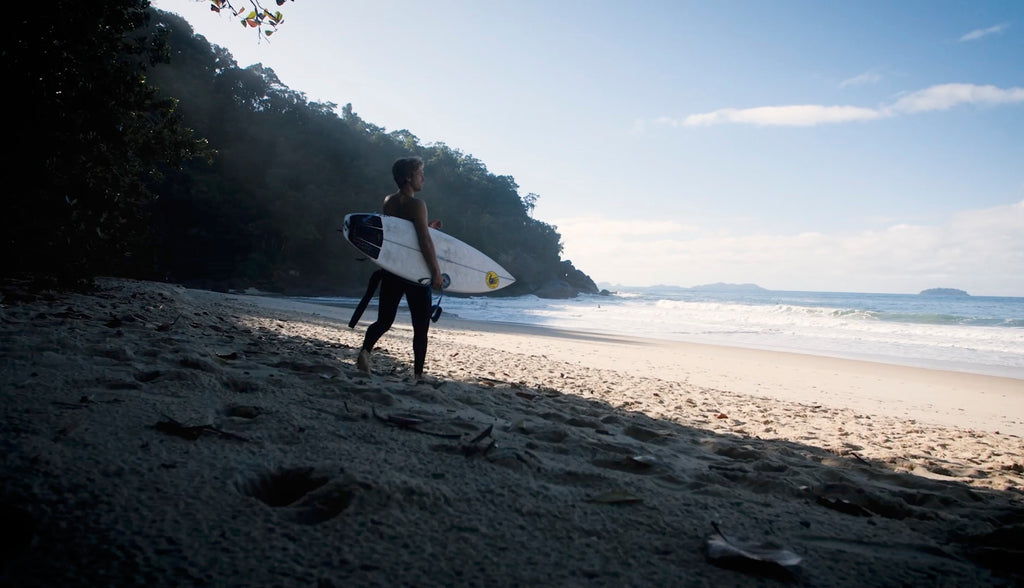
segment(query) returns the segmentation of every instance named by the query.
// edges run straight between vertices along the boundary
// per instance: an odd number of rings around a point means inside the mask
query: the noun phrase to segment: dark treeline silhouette
[[[89,3],[55,0],[46,11],[17,11],[10,31],[0,41],[0,75],[6,84],[2,97],[8,148],[2,162],[6,186],[0,205],[0,278],[33,279],[37,287],[88,285],[97,274],[164,280],[221,290],[251,287],[291,294],[359,294],[373,268],[345,243],[338,229],[346,213],[379,210],[382,196],[394,188],[389,166],[398,157],[415,154],[426,160],[431,217],[444,219],[446,231],[486,252],[520,280],[500,294],[568,295],[597,289],[591,280],[561,258],[560,237],[555,227],[530,217],[537,195],[520,196],[513,177],[492,175],[480,160],[444,144],[423,145],[409,130],[388,131],[360,118],[350,105],[310,102],[303,93],[286,87],[271,70],[258,65],[241,69],[227,51],[196,35],[182,17],[152,9],[147,0],[99,0]]]
[[[82,286],[94,275],[153,273],[153,244],[148,217],[154,197],[148,186],[164,171],[172,170],[203,152],[203,143],[181,125],[172,100],[160,96],[144,81],[147,68],[167,57],[162,35],[145,35],[139,30],[150,17],[148,2],[119,0],[80,2],[57,0],[42,10],[18,11],[8,23],[12,30],[0,38],[0,78],[6,84],[0,98],[5,116],[2,166],[4,189],[0,204],[0,277],[36,276],[41,286]]]
[[[479,248],[513,273],[519,281],[501,294],[537,293],[554,296],[597,291],[592,281],[561,258],[560,236],[554,227],[529,216],[537,195],[521,197],[513,177],[490,174],[482,162],[443,143],[424,145],[409,130],[388,131],[360,118],[351,107],[308,101],[303,93],[286,87],[272,70],[258,65],[240,69],[228,51],[195,34],[184,18],[156,10],[150,26],[169,31],[170,61],[153,68],[148,79],[163,95],[176,98],[183,120],[217,152],[212,163],[192,161],[178,173],[167,174],[153,189],[158,195],[155,220],[159,241],[154,262],[171,280],[220,289],[252,287],[293,294],[350,294],[360,291],[374,268],[344,241],[338,229],[346,212],[379,211],[383,195],[395,189],[389,168],[396,158],[415,153],[425,159],[428,178],[425,194],[432,218],[442,218],[445,231]]]

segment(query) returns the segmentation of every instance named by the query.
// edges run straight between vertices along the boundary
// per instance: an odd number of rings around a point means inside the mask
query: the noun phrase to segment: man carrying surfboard
[[[426,204],[414,195],[423,189],[424,177],[424,163],[418,156],[398,159],[392,166],[393,177],[398,187],[398,191],[385,197],[383,204],[383,214],[410,220],[414,225],[420,251],[431,273],[431,286],[413,283],[384,270],[381,275],[377,321],[367,328],[362,347],[357,358],[357,369],[367,373],[372,371],[371,353],[375,344],[392,326],[401,298],[405,296],[410,312],[413,326],[414,374],[417,379],[422,378],[426,354],[431,310],[431,289],[442,290],[443,279],[433,243],[428,230],[430,226],[440,227],[439,220],[429,224]]]

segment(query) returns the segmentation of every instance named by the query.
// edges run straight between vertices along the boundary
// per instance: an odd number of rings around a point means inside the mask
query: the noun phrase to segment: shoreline
[[[431,329],[426,382],[411,378],[411,328],[402,316],[374,351],[375,374],[358,373],[354,362],[366,327],[347,328],[350,311],[280,299],[219,294],[158,283],[103,279],[96,290],[0,305],[0,474],[0,522],[9,533],[0,561],[0,586],[161,585],[390,586],[515,585],[562,586],[779,586],[791,584],[840,588],[949,585],[1015,586],[1024,582],[1019,565],[1024,505],[1024,446],[1020,435],[907,417],[922,407],[890,400],[937,378],[962,395],[986,378],[954,379],[950,374],[760,352],[443,320]],[[730,542],[785,550],[785,565],[719,555],[720,531]]]
[[[495,330],[491,323],[453,320],[452,330],[466,330],[501,335],[491,342],[477,343],[500,349],[522,351],[529,349],[529,340],[537,336],[572,340],[575,347],[585,347],[588,351],[582,355],[575,349],[562,353],[558,347],[548,350],[551,357],[593,368],[602,367],[636,375],[654,375],[658,378],[708,388],[727,390],[747,395],[802,403],[817,404],[944,425],[1004,432],[1024,437],[1024,380],[973,373],[792,352],[575,332],[539,327],[501,325]],[[626,349],[646,348],[650,353],[629,354]]]
[[[446,319],[464,321],[468,324],[478,323],[482,325],[492,324],[498,326],[550,329],[557,331],[586,333],[601,336],[679,343],[796,354],[934,370],[963,373],[1024,381],[1024,368],[1009,366],[958,361],[954,362],[945,359],[882,355],[833,349],[827,351],[800,348],[774,343],[744,343],[726,342],[705,337],[677,337],[624,333],[599,329],[593,330],[565,327],[549,326],[519,322],[466,319],[452,312],[445,315]],[[289,297],[263,293],[257,293],[261,296],[282,298],[312,305],[354,309],[356,302],[344,302],[336,299],[329,302],[307,297]],[[367,310],[375,309],[375,302],[371,302]]]
[[[964,427],[1024,436],[1024,380],[1002,376],[880,361],[786,351],[677,341],[582,331],[516,323],[470,320],[447,314],[431,326],[431,337],[440,332],[454,333],[456,341],[507,351],[530,352],[532,338],[571,341],[574,347],[563,350],[558,344],[545,349],[546,356],[592,368],[606,368],[641,376],[654,375],[660,379],[781,400],[842,408],[948,426]],[[273,296],[250,296],[234,294],[262,307],[295,310],[299,304],[304,311],[341,320],[346,326],[354,305],[317,303]],[[362,330],[375,319],[376,308],[369,304],[356,329]],[[395,325],[408,325],[408,312],[399,312]],[[457,335],[460,329],[488,337]],[[649,353],[634,353],[636,348],[648,349]]]

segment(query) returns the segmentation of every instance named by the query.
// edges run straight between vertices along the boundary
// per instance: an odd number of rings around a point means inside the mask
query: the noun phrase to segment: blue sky
[[[772,289],[913,293],[930,287],[957,287],[977,295],[1024,296],[1024,2],[874,1],[842,2],[529,1],[501,2],[379,0],[355,3],[297,0],[283,4],[285,21],[268,44],[230,18],[210,13],[207,2],[160,0],[154,6],[181,14],[210,42],[227,47],[242,67],[259,62],[274,69],[283,82],[312,100],[351,104],[361,117],[388,130],[408,129],[424,143],[443,142],[483,161],[492,173],[514,176],[522,194],[539,194],[534,217],[557,226],[563,237],[564,256],[599,282],[622,285],[753,283]],[[428,168],[424,199],[431,198]]]

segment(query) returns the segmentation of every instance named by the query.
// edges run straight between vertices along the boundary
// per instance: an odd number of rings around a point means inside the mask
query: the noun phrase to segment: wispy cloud
[[[1009,28],[1010,24],[1008,23],[1001,23],[1001,24],[986,28],[973,30],[960,37],[959,42],[966,42],[978,40],[988,36],[1001,33]]]
[[[915,292],[929,287],[946,286],[963,288],[974,294],[1024,296],[1024,201],[1012,205],[962,211],[936,225],[892,224],[884,228],[831,234],[808,232],[796,234],[731,234],[720,227],[703,231],[689,226],[685,232],[665,232],[667,224],[645,236],[637,236],[644,231],[631,230],[625,236],[618,231],[618,221],[590,218],[564,219],[556,222],[564,241],[566,257],[597,280],[630,285],[673,284],[687,286],[718,282],[755,282],[767,288],[838,291]]]
[[[682,120],[682,126],[708,126],[727,123],[742,123],[760,126],[812,126],[824,124],[871,120],[887,116],[884,112],[875,109],[849,106],[789,105],[787,106],[770,106],[745,109],[726,108],[703,114],[691,115]]]
[[[913,113],[940,110],[946,110],[962,104],[983,105],[994,105],[1024,103],[1024,88],[1013,88],[1003,89],[990,85],[981,86],[968,84],[946,84],[934,86],[903,96],[890,106],[889,110],[904,113]]]
[[[801,127],[867,121],[923,112],[946,110],[961,105],[1000,105],[1024,103],[1024,88],[1001,88],[990,85],[956,84],[941,84],[903,95],[893,102],[876,108],[853,106],[798,105],[766,106],[742,109],[728,108],[687,116],[681,119],[662,117],[651,122],[659,125],[682,127],[710,126],[729,123],[762,126],[780,126]]]
[[[882,75],[874,71],[868,71],[859,75],[842,81],[839,85],[840,88],[844,88],[850,86],[859,86],[879,83],[882,79]]]

